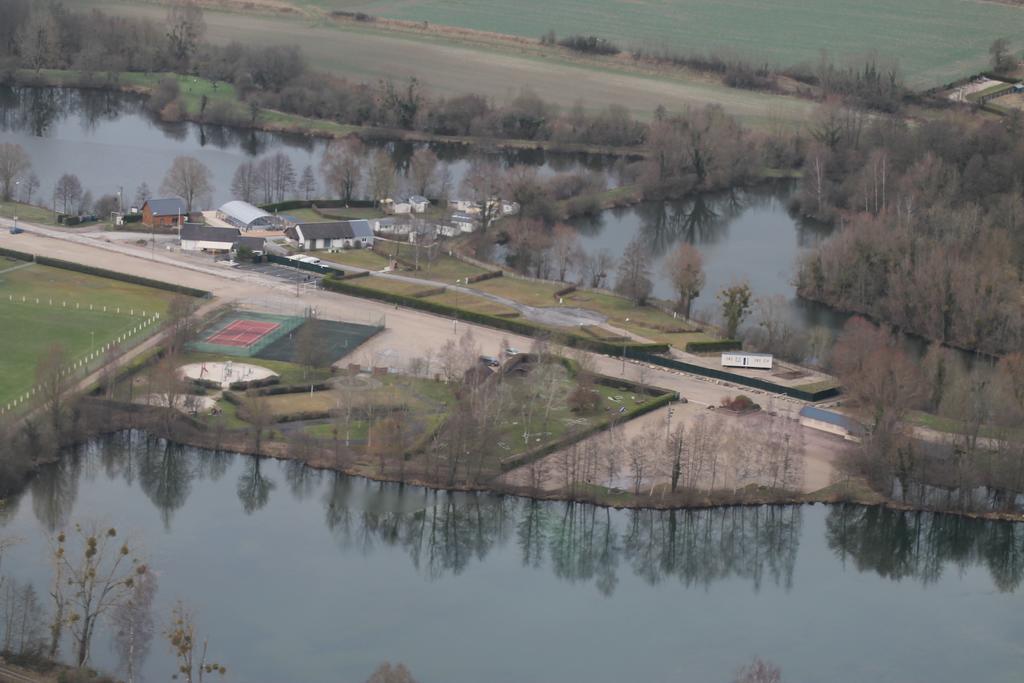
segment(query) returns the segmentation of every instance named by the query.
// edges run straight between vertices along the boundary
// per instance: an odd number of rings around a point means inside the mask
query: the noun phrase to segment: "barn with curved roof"
[[[217,211],[217,217],[233,226],[243,230],[252,230],[279,229],[281,222],[279,218],[247,202],[236,200],[225,203]]]

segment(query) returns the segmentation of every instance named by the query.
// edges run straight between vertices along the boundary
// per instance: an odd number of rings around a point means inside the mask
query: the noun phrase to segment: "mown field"
[[[803,3],[797,0],[667,0],[631,2],[609,0],[460,0],[292,0],[293,4],[360,11],[384,17],[420,21],[537,38],[550,29],[561,35],[579,33],[600,35],[627,46],[642,45],[692,51],[713,50],[786,65],[817,61],[823,48],[838,60],[858,58],[875,51],[884,60],[897,59],[909,82],[918,87],[944,83],[987,66],[987,49],[994,38],[1011,35],[1024,24],[1024,9],[994,2],[963,0],[861,0],[815,0]]]
[[[779,121],[803,121],[814,108],[814,103],[805,100],[732,89],[706,79],[675,76],[654,77],[606,68],[590,67],[554,57],[540,58],[496,46],[492,49],[453,43],[442,38],[384,32],[365,25],[344,25],[321,20],[312,21],[287,15],[206,11],[206,39],[220,44],[232,41],[266,45],[300,45],[313,66],[356,81],[401,80],[416,77],[432,95],[451,96],[473,92],[506,102],[527,86],[544,99],[567,108],[580,100],[588,110],[602,109],[612,104],[624,105],[637,116],[649,117],[660,104],[674,110],[716,103],[751,125],[765,125]],[[159,4],[119,2],[115,0],[73,0],[72,7],[97,7],[120,15],[148,17],[162,22],[167,9]],[[346,6],[346,0],[330,3],[331,7]],[[442,5],[431,1],[426,6]]]
[[[142,320],[140,311],[165,313],[173,295],[163,291],[65,270],[36,265],[7,270],[23,264],[2,259],[0,265],[0,298],[0,397],[0,406],[19,396],[35,384],[37,363],[41,355],[54,344],[59,344],[71,360],[77,359],[113,340]],[[90,302],[95,310],[87,310]],[[128,315],[135,308],[135,317]],[[114,312],[120,306],[121,314]]]

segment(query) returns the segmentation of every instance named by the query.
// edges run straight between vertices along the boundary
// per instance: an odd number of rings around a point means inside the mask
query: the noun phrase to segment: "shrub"
[[[688,352],[697,354],[704,353],[722,352],[742,350],[742,342],[738,340],[728,339],[723,340],[697,341],[687,343],[684,349]]]
[[[574,51],[592,54],[609,55],[614,55],[621,52],[620,48],[608,40],[591,35],[587,36],[581,35],[572,35],[558,41],[559,45]]]
[[[722,397],[720,404],[722,408],[736,412],[750,412],[760,410],[760,406],[746,395],[737,395],[731,398],[729,397]]]

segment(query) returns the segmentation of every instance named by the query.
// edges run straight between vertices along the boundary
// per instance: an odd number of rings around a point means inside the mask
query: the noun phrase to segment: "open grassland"
[[[728,54],[785,65],[818,62],[821,49],[840,63],[875,53],[884,61],[898,61],[910,84],[920,86],[940,84],[987,67],[987,48],[994,38],[1010,34],[1024,22],[1024,10],[1003,3],[966,0],[866,0],[858,3],[846,0],[774,1],[662,0],[658,2],[623,2],[615,0],[461,0],[293,0],[293,4],[359,11],[383,17],[440,24],[536,38],[553,29],[558,35],[593,34],[608,38],[626,48],[636,46]]]
[[[77,359],[115,339],[142,320],[141,311],[164,314],[173,295],[163,291],[60,269],[32,265],[0,274],[0,375],[0,405],[18,396],[35,384],[38,359],[51,345],[60,344],[70,361]],[[12,264],[5,261],[0,269],[10,268]],[[133,308],[136,315],[128,315]]]
[[[505,102],[527,86],[546,100],[566,108],[581,100],[588,110],[598,110],[613,104],[623,105],[637,116],[649,117],[659,105],[675,110],[715,103],[752,125],[804,120],[816,106],[810,101],[728,88],[710,79],[690,75],[668,74],[661,76],[642,75],[610,66],[588,66],[554,54],[541,57],[505,44],[475,45],[454,42],[441,36],[388,32],[366,25],[297,18],[294,14],[237,13],[206,11],[207,40],[218,43],[237,41],[249,44],[301,46],[313,66],[356,81],[405,80],[414,76],[434,95],[449,96],[476,93]],[[74,6],[97,7],[117,14],[163,20],[167,9],[159,4],[118,2],[114,0],[74,0]],[[509,3],[506,12],[518,12],[519,3]],[[353,5],[342,0],[332,6]],[[427,2],[426,8],[441,3]]]
[[[378,271],[385,268],[390,264],[388,259],[372,251],[364,249],[354,249],[335,252],[316,252],[315,256],[323,260],[335,263],[373,271]]]
[[[54,213],[50,210],[43,207],[17,202],[0,202],[0,216],[7,218],[12,218],[16,216],[21,220],[42,224],[55,224],[54,217]]]

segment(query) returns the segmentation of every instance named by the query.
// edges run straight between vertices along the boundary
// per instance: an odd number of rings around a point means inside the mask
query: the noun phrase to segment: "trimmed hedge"
[[[504,273],[500,270],[497,270],[467,277],[467,283],[470,284],[488,280],[496,278],[503,277]]]
[[[710,341],[698,341],[688,342],[685,346],[686,351],[692,353],[707,353],[720,352],[737,351],[742,349],[742,342],[738,340],[714,340]]]
[[[361,278],[365,277],[369,277],[370,273],[369,271],[358,271],[350,273],[342,274],[340,277],[336,275],[334,277],[339,280],[349,280]]]
[[[209,297],[211,292],[143,277],[135,276],[105,269],[43,256],[34,256],[0,248],[0,253],[23,260],[34,261],[39,264],[74,271],[106,278],[173,292],[199,298]]]
[[[279,377],[273,376],[272,376],[250,381],[237,381],[229,383],[229,390],[241,390],[271,386],[279,382]]]
[[[411,293],[411,296],[418,298],[427,298],[438,295],[443,294],[447,291],[447,287],[442,286],[438,287],[428,288]]]
[[[35,260],[35,256],[33,254],[0,247],[0,255],[1,255],[20,260],[31,262]]]
[[[542,327],[527,321],[470,311],[434,301],[356,286],[330,276],[323,279],[322,285],[326,290],[358,297],[379,300],[446,316],[453,316],[468,322],[476,323],[531,337],[542,335],[550,335],[559,343],[605,354],[619,356],[623,353],[623,346],[604,342],[571,332],[561,332]],[[662,353],[668,350],[668,344],[635,344],[624,348],[640,353]]]
[[[255,393],[259,396],[271,396],[288,394],[309,393],[311,384],[300,384],[298,385],[278,385],[263,389]],[[320,391],[327,390],[331,387],[325,382],[321,382],[312,384],[313,391]]]
[[[570,285],[554,292],[553,297],[558,298],[563,297],[576,291],[577,289],[577,285]]]
[[[261,205],[259,208],[270,213],[281,211],[287,211],[302,208],[373,208],[375,204],[369,200],[352,200],[348,202],[341,200],[328,200],[320,199],[318,200],[291,200]]]

